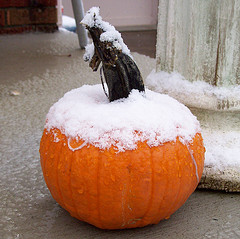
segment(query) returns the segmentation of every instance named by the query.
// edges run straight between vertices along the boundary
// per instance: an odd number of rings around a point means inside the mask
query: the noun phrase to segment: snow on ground
[[[204,142],[206,149],[205,159],[206,158],[205,164],[206,166],[210,166],[220,170],[223,170],[230,166],[230,167],[235,168],[237,167],[240,168],[240,131],[226,131],[226,132],[219,130],[213,132],[212,130],[207,129],[203,129],[203,134]]]
[[[157,72],[153,70],[146,79],[146,83],[150,89],[154,89],[158,92],[166,93],[176,98],[181,102],[189,106],[193,107],[197,107],[214,110],[217,109],[224,109],[228,107],[232,110],[240,110],[240,85],[234,87],[232,86],[228,88],[224,87],[215,87],[205,82],[201,81],[197,81],[191,82],[187,80],[180,74],[176,72],[169,73],[163,71]],[[226,105],[223,104],[226,100]]]
[[[76,30],[76,22],[74,18],[64,15],[62,17],[62,28],[69,30],[67,31],[71,31],[75,32]]]

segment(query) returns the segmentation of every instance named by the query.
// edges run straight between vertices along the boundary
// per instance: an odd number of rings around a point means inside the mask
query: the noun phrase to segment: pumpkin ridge
[[[149,219],[147,217],[152,205],[153,199],[153,192],[154,182],[153,177],[154,179],[153,169],[153,165],[152,154],[153,156],[151,148],[148,147],[148,149],[150,152],[150,159],[149,159],[151,167],[150,166],[151,170],[151,191],[150,198],[149,200],[147,209],[142,218],[142,220],[144,223],[145,224],[144,220],[145,222],[145,220],[148,221],[149,221]],[[152,223],[152,220],[150,219],[150,223]]]
[[[183,198],[182,201],[183,203],[180,204],[180,201],[179,203],[180,205],[184,204],[189,197],[190,196],[189,193],[186,193]],[[192,158],[188,149],[187,145],[183,145],[185,149],[186,149],[188,153],[189,161],[192,162]],[[194,186],[192,181],[191,183],[191,187],[195,189],[197,185],[198,184],[195,185]],[[195,142],[196,138],[194,138],[193,137],[193,142]],[[194,136],[196,137],[196,135]]]
[[[70,182],[70,178],[69,176],[70,172],[68,169],[66,172],[66,167],[63,167],[63,165],[67,166],[66,165],[67,162],[71,162],[64,156],[66,155],[65,151],[66,139],[65,135],[60,132],[62,131],[59,131],[59,135],[61,136],[62,145],[61,149],[57,151],[57,152],[59,156],[58,166],[59,166],[58,178],[58,182],[60,190],[62,197],[62,202],[64,205],[63,207],[72,215],[73,208],[71,200],[68,196],[67,198],[65,192],[68,191],[69,191],[68,183],[66,184],[63,182]],[[67,189],[66,187],[67,184]]]
[[[71,163],[70,164],[70,171],[69,178],[70,176],[69,185],[69,189],[73,205],[73,209],[76,211],[74,213],[76,214],[78,218],[81,218],[79,214],[77,209],[76,204],[73,197],[72,182],[72,161],[74,156],[75,158],[75,154],[71,151],[69,149],[70,153],[70,157],[71,155],[70,159]]]
[[[179,195],[181,187],[180,188],[181,182],[181,178],[179,176],[180,167],[178,167],[178,172],[177,170],[178,176],[176,177],[179,182],[178,189],[177,194],[176,192],[175,198],[173,202],[171,207],[170,207],[168,211],[168,215],[171,215],[173,210],[174,212],[175,210],[173,209],[175,209],[178,203]],[[179,162],[179,146],[183,147],[182,146],[182,143],[180,142],[178,138],[177,137],[176,143],[177,147],[174,148],[174,150],[176,153],[178,161],[178,166],[180,165]]]
[[[88,207],[89,223],[93,225],[95,225],[95,221],[98,220],[99,220],[98,215],[99,215],[98,208],[98,196],[93,198],[95,199],[94,200],[90,199],[91,195],[89,192],[88,196],[88,203],[89,201]],[[90,202],[91,203],[95,205],[97,205],[97,209],[94,210],[94,213],[92,213],[91,208]],[[95,177],[93,177],[93,181],[95,178],[96,180],[96,187],[98,187],[98,180],[99,182],[98,176],[96,172],[96,179]],[[100,157],[100,153],[101,152],[97,151],[97,154],[96,158],[99,158]],[[97,173],[98,172],[98,161],[97,163],[97,167],[96,171]],[[97,195],[98,193],[98,188],[97,189]],[[94,152],[94,154],[95,156],[96,152]],[[95,162],[97,161],[95,160],[94,160]],[[94,146],[89,146],[92,147]],[[94,155],[93,157],[94,159]],[[94,180],[93,182],[95,182]],[[92,191],[88,191],[90,192]]]
[[[201,151],[197,152],[199,151],[194,152],[196,151],[193,149],[193,155],[196,154],[198,154],[198,157],[194,157],[197,158],[196,162],[199,170],[198,171],[199,178],[201,179],[203,169],[204,165],[204,161],[203,160],[201,165],[201,160],[198,158],[201,157],[202,153]],[[205,149],[202,136],[200,136],[202,135],[198,133],[197,135],[196,133],[196,145],[200,145],[203,149],[203,154],[205,153]]]
[[[128,185],[127,190],[128,191],[132,188],[131,179],[131,175],[129,172],[127,179],[127,183],[126,184]],[[125,225],[128,224],[129,227],[129,223],[132,219],[128,217],[127,221],[129,221],[127,223],[124,221],[124,217],[123,220],[123,224],[121,225]],[[131,161],[133,160],[130,158],[129,161],[130,166],[132,163]],[[127,204],[129,207],[129,201],[128,203],[129,199],[129,196],[127,200]],[[133,220],[135,218],[135,214],[134,216]]]
[[[161,220],[165,218],[160,218],[160,220],[158,215],[160,214],[161,209],[161,205],[162,203],[165,199],[166,191],[169,185],[169,180],[167,180],[167,184],[165,185],[164,192],[162,192],[163,196],[160,202],[159,203],[158,213],[156,215],[157,220],[155,220],[157,223]],[[165,158],[165,149],[164,149],[162,153],[162,158],[161,160]],[[161,146],[163,147],[165,148],[165,146]],[[168,177],[167,177],[168,179],[170,178]]]
[[[167,146],[165,145],[164,149],[165,147],[164,154],[165,152],[164,159],[167,157],[165,156],[166,154],[168,158],[167,159],[167,170],[165,171],[171,172],[171,166],[169,162],[173,159],[171,159],[171,155],[167,155],[167,151],[172,151],[172,147],[171,146],[174,142],[171,141],[167,143],[171,145],[170,146]],[[172,175],[168,173],[167,176],[167,181],[166,190],[165,190],[164,195],[163,202],[166,202],[166,197],[169,201],[169,187],[170,185],[173,186],[169,183],[171,182]],[[164,209],[164,213],[160,213],[162,214],[162,218],[165,219],[169,219],[169,212]],[[167,193],[165,193],[166,192],[167,190]]]
[[[180,193],[180,195],[178,199],[178,201],[175,205],[175,208],[180,208],[178,207],[184,203],[181,202],[185,202],[185,198],[183,193]],[[180,162],[179,158],[180,160],[180,155],[179,153],[180,149],[178,147],[177,151],[177,155],[179,163],[179,172],[180,170]],[[181,185],[183,185],[183,176],[181,176],[180,178],[179,176],[180,184]],[[182,149],[187,146],[183,145],[182,144],[183,148],[180,150],[184,150]],[[181,187],[179,187],[179,189],[178,196],[179,194]]]
[[[98,215],[98,219],[99,227],[102,228],[103,228],[102,225],[101,221],[100,208],[100,182],[99,178],[100,172],[100,159],[101,157],[98,157],[97,164],[98,164],[97,167],[96,179],[97,181],[97,205]],[[100,152],[99,156],[102,154]]]
[[[191,195],[185,194],[187,195],[183,195],[183,196],[179,201],[177,208],[178,208],[185,203],[188,198]],[[192,144],[193,147],[195,144],[199,144],[199,138],[197,133],[193,139]],[[183,146],[188,153],[189,153],[188,156],[189,157],[192,162],[193,160],[189,151],[188,146],[189,145],[183,145]],[[193,181],[191,187],[193,187],[195,189],[197,186],[198,182],[195,184],[193,184]]]
[[[59,170],[57,170],[57,176],[56,174],[57,180],[57,187],[59,191],[59,193],[60,199],[62,203],[64,208],[66,208],[66,203],[65,205],[64,200],[62,194],[61,189],[59,185]],[[61,151],[62,151],[63,145],[62,141],[58,142],[62,144],[61,145],[58,151],[59,156]],[[59,161],[60,158],[57,154],[57,169],[59,166]]]
[[[49,145],[49,150],[47,151],[48,153],[44,156],[45,158],[45,168],[46,182],[49,189],[55,200],[61,205],[61,201],[59,195],[59,189],[56,184],[57,180],[57,174],[58,168],[56,167],[57,165],[57,160],[58,160],[55,154],[55,148],[56,150],[54,139],[53,141],[54,134],[55,133],[51,132],[50,137],[47,137],[47,145]],[[49,169],[51,169],[51,173],[50,174]]]

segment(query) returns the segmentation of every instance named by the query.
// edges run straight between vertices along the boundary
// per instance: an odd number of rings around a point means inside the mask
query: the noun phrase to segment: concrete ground
[[[157,225],[128,230],[107,231],[99,229],[73,218],[53,200],[44,182],[41,170],[38,150],[46,114],[52,104],[58,100],[63,94],[71,89],[79,87],[83,84],[93,84],[100,83],[99,73],[93,73],[86,63],[82,61],[83,51],[78,49],[77,36],[72,33],[61,32],[53,34],[28,34],[8,36],[0,36],[0,123],[1,127],[0,140],[0,238],[6,239],[17,238],[108,238],[192,238],[240,238],[240,193],[228,193],[217,191],[208,191],[196,190],[182,207],[167,220],[161,222]],[[133,55],[142,73],[144,79],[156,65],[154,59],[135,53]]]

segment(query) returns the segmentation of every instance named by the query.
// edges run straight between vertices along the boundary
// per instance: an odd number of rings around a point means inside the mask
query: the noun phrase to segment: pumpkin
[[[107,103],[106,98],[101,89],[101,85],[95,86],[84,86],[69,92],[50,109],[40,145],[40,155],[43,174],[47,185],[54,199],[74,217],[101,228],[110,229],[116,229],[140,227],[150,224],[156,224],[161,220],[167,218],[180,207],[181,207],[197,186],[202,174],[204,161],[204,148],[201,134],[197,130],[189,141],[184,140],[179,132],[185,132],[193,123],[183,122],[191,119],[195,122],[195,118],[190,116],[190,111],[183,111],[180,115],[185,114],[184,120],[177,125],[170,120],[171,114],[173,119],[177,118],[178,110],[187,108],[169,97],[146,90],[146,98],[136,92],[121,102]],[[165,107],[169,112],[168,121],[159,134],[164,136],[171,131],[175,134],[172,140],[149,143],[149,139],[141,138],[141,134],[146,135],[144,128],[149,126],[148,122],[154,115],[147,112],[147,108],[141,113],[142,104],[138,105],[138,101],[150,102],[151,95],[161,98],[173,104],[177,104],[179,108],[166,105],[160,106],[163,112]],[[125,123],[127,127],[136,127],[132,137],[129,133],[124,136],[124,130],[118,135],[118,121],[111,131],[107,130],[105,134],[95,138],[96,131],[102,132],[111,123],[111,119],[101,119],[110,114],[114,118],[119,110],[121,113],[123,108],[125,113],[119,121],[124,121],[124,117],[128,117]],[[89,105],[81,97],[89,99],[91,95],[97,99]],[[72,129],[67,127],[76,124],[76,135],[71,135]],[[145,124],[139,122],[145,113],[147,118]],[[129,149],[129,141],[139,138]],[[133,108],[137,108],[132,117],[128,116]],[[157,118],[165,117],[160,113],[155,112]],[[101,106],[106,111],[101,118]],[[136,133],[136,128],[140,128],[142,124],[143,130]],[[58,125],[60,115],[65,119]],[[88,116],[88,112],[92,113],[92,119]],[[84,92],[89,92],[88,96],[84,96]],[[177,132],[181,127],[185,130]],[[125,138],[127,142],[119,142]],[[134,100],[137,94],[139,98]],[[109,139],[111,144],[105,141]],[[117,118],[121,117],[120,113]],[[157,138],[156,134],[153,138]]]
[[[93,38],[94,44],[94,52],[88,53],[86,57],[90,62],[91,67],[96,71],[101,61],[109,92],[108,99],[102,92],[101,85],[89,86],[84,86],[66,93],[64,97],[52,106],[48,114],[40,146],[41,165],[45,181],[54,199],[74,217],[103,229],[118,229],[140,227],[157,223],[161,220],[169,218],[171,214],[181,207],[197,186],[203,172],[204,156],[205,151],[198,121],[185,106],[168,96],[159,94],[145,89],[140,72],[132,58],[127,53],[126,46],[122,44],[122,50],[116,46],[116,38],[119,43],[123,43],[116,32],[107,42],[103,35],[110,28],[111,35],[114,29],[106,23],[100,22],[99,9],[93,8],[86,15],[87,19],[83,20]],[[92,60],[88,56],[92,54]],[[93,17],[93,22],[89,21]]]
[[[92,145],[87,145],[79,150],[73,151],[68,147],[68,138],[58,129],[52,129],[50,132],[45,129],[42,137],[40,149],[42,170],[47,185],[54,199],[74,217],[103,229],[117,229],[141,227],[151,224],[157,224],[160,220],[169,218],[178,208],[182,206],[197,186],[203,170],[204,154],[203,140],[200,133],[196,134],[191,144],[187,146],[181,143],[179,139],[175,141],[165,143],[156,147],[149,147],[146,142],[139,142],[136,150],[129,150],[117,153],[113,147],[106,150],[102,150]],[[71,140],[71,147],[77,148],[84,143],[81,141]],[[59,140],[55,143],[56,136]],[[196,166],[193,160],[193,156],[195,160]]]

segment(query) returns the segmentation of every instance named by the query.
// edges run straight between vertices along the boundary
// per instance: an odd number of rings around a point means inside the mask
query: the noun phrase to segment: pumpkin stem
[[[127,47],[123,42],[121,35],[115,28],[108,23],[103,21],[99,13],[99,8],[94,7],[89,10],[84,18],[82,22],[91,35],[93,42],[94,48],[90,48],[92,52],[86,52],[84,57],[86,61],[90,61],[89,66],[96,72],[101,62],[104,75],[108,89],[108,97],[110,101],[128,97],[128,96],[133,89],[137,89],[141,92],[145,91],[143,82],[141,74],[136,64],[129,53],[130,53]]]

